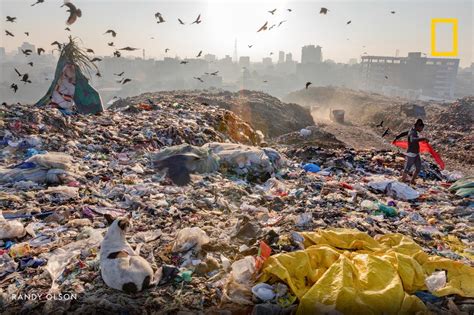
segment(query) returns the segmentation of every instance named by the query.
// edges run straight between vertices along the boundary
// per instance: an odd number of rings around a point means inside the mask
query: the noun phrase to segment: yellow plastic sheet
[[[297,314],[322,314],[335,310],[347,314],[420,314],[427,313],[426,305],[412,293],[419,290],[426,290],[425,279],[437,270],[446,270],[447,278],[446,286],[432,294],[440,296],[455,294],[467,297],[474,297],[474,268],[459,262],[436,256],[429,256],[410,238],[400,234],[389,234],[373,238],[363,232],[345,229],[336,229],[301,233],[304,237],[305,250],[271,256],[265,263],[260,281],[265,282],[284,281],[300,301]]]

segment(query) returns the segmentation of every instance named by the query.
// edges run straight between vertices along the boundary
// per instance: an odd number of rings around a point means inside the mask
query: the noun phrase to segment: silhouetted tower
[[[235,39],[234,48],[234,57],[233,55],[234,62],[238,62],[237,46],[237,39]]]

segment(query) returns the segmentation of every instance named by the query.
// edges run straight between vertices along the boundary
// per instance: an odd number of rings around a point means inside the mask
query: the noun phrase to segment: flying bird
[[[276,25],[274,24],[272,25],[267,29],[269,30],[273,29]]]
[[[269,55],[273,55],[273,51],[272,53],[271,51]]]
[[[25,50],[21,49],[22,53],[26,56],[29,56],[32,52],[32,50],[28,49]]]
[[[60,43],[57,41],[53,41],[55,42],[51,43],[51,45],[57,45],[59,50],[61,50],[61,46],[62,47]]]
[[[108,46],[113,47],[114,45],[114,43],[113,42],[109,42],[108,45]]]
[[[264,79],[263,83],[267,83],[269,81],[265,80]]]
[[[122,82],[122,86],[123,85],[127,83],[132,81],[132,79],[127,78],[123,80],[122,80],[121,84]]]
[[[44,0],[37,0],[37,2],[32,4],[31,6],[33,6],[37,4],[44,3]]]
[[[248,48],[252,48],[254,46],[252,45],[248,45]]]
[[[383,122],[383,119],[380,123],[381,124],[379,124],[375,127],[383,127],[384,120]]]
[[[114,54],[114,56],[118,58],[122,56],[121,55],[120,51],[116,50],[113,54]]]
[[[113,30],[107,30],[104,34],[104,35],[109,33],[113,36],[111,37],[116,37],[117,33]]]
[[[382,135],[382,138],[389,134],[389,130],[390,130],[388,127]]]
[[[16,17],[6,16],[6,22],[12,22],[12,23],[16,21],[14,20],[18,19]]]
[[[278,27],[282,25],[285,21],[286,23],[286,20],[282,20],[284,21],[280,21],[278,25]]]
[[[308,88],[312,83],[308,81],[309,82],[306,82],[305,88],[308,89]]]
[[[72,30],[68,27],[66,27],[65,29],[66,31],[70,31]]]
[[[197,58],[201,57],[202,53],[202,49],[201,51],[199,51],[198,55],[195,57]]]
[[[98,77],[102,77],[101,73],[99,72],[97,72],[96,75]]]
[[[25,84],[28,83],[33,83],[29,80],[29,76],[26,72],[24,75],[23,73],[22,79],[20,81],[24,82]]]
[[[100,61],[98,62],[102,61],[102,59],[97,57],[95,57],[89,61],[93,62]]]
[[[397,12],[395,11],[391,11],[391,14],[395,14]]]
[[[123,48],[118,49],[120,50],[131,51],[139,50],[139,48],[135,48],[127,46]]]
[[[169,48],[165,48],[165,53],[167,53],[170,49]]]
[[[347,26],[349,24],[351,24],[351,20],[347,21],[349,22],[346,22]]]
[[[14,35],[10,32],[7,30],[5,30],[6,36],[9,36],[14,37]]]
[[[192,77],[195,79],[201,82],[201,83],[205,82],[199,77]]]
[[[210,75],[216,76],[219,72],[220,71],[214,71],[216,72],[212,72]]]
[[[292,9],[287,9],[288,12],[292,12]]]
[[[385,79],[389,79],[390,78],[386,75],[385,74]]]
[[[46,51],[42,48],[37,48],[37,54],[40,55],[42,55],[40,54],[45,52]]]
[[[120,72],[122,73],[115,74],[114,72],[114,75],[118,76],[122,76],[124,73],[124,71]]]
[[[268,22],[267,20],[264,25],[256,32],[258,32],[262,31],[267,30],[267,26]]]
[[[29,62],[28,65],[31,65],[29,66],[33,67],[33,62]]]
[[[200,157],[194,154],[190,153],[186,153],[172,156],[161,160],[153,161],[154,167],[158,170],[166,170],[167,176],[175,185],[180,186],[185,186],[191,182],[191,178],[190,174],[195,171],[201,159]]]
[[[156,14],[155,12],[155,18],[159,19],[158,20],[157,22],[158,24],[161,23],[165,22],[164,18],[162,17],[161,13],[157,12]]]
[[[69,0],[65,0],[65,2],[61,7],[66,6],[68,7],[67,13],[68,11],[70,14],[66,22],[67,25],[72,25],[77,19],[77,18],[82,16],[82,11],[75,6],[75,5],[70,2],[66,2]]]
[[[274,9],[267,12],[271,13],[273,16],[274,14],[275,13],[277,9]]]
[[[18,75],[19,76],[21,77],[22,75],[15,67],[14,70]]]
[[[178,19],[179,23],[182,25],[186,24],[179,18]]]
[[[95,52],[91,49],[86,49],[86,52],[91,53],[95,54],[93,53]]]
[[[326,15],[329,10],[327,8],[323,7],[322,6],[319,13],[322,14]]]
[[[27,36],[29,36],[29,32],[25,32],[23,33]]]
[[[189,62],[187,61],[181,61],[180,64],[187,64]]]
[[[200,20],[201,14],[199,14],[195,21],[190,24],[199,24],[203,21]]]
[[[12,88],[15,94],[16,93],[18,89],[18,85],[14,83],[13,82],[10,86],[11,90]]]

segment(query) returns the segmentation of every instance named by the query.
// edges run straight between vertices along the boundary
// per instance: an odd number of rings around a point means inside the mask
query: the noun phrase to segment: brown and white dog
[[[139,245],[135,252],[127,241],[125,237],[127,231],[131,225],[129,217],[115,219],[110,226],[102,242],[100,250],[100,264],[101,274],[104,281],[109,287],[129,293],[136,293],[150,286],[153,276],[153,271],[149,263],[143,258],[139,256]],[[106,220],[111,221],[110,216]]]

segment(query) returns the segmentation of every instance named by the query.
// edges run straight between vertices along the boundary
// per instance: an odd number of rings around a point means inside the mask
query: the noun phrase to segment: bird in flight
[[[124,71],[120,72],[122,73],[115,74],[114,72],[114,75],[118,76],[122,76],[124,73]]]
[[[98,62],[102,61],[102,59],[97,57],[95,57],[89,61],[94,62],[98,61]]]
[[[23,33],[27,36],[29,36],[29,32],[25,32]]]
[[[18,85],[14,83],[13,82],[10,86],[11,90],[12,88],[15,94],[16,93],[18,89]]]
[[[90,49],[86,49],[86,52],[90,53],[94,53],[94,51],[93,50],[89,48]]]
[[[275,26],[275,24],[271,25],[268,29],[269,30],[273,29]]]
[[[385,79],[389,79],[390,78],[386,75],[385,74]]]
[[[124,79],[123,79],[119,81],[117,81],[123,85],[127,83],[132,81],[132,79],[126,78]]]
[[[113,54],[114,54],[114,56],[118,58],[122,56],[121,55],[120,51],[116,50]]]
[[[18,19],[16,17],[6,16],[6,22],[12,22],[12,23],[16,21],[14,20]]]
[[[200,20],[201,14],[199,14],[195,21],[190,24],[199,24],[203,21]]]
[[[14,37],[13,33],[12,33],[7,30],[5,30],[6,36],[9,36]]]
[[[113,30],[107,30],[104,34],[104,35],[109,33],[113,36],[111,37],[116,37],[117,33]]]
[[[45,52],[46,51],[42,48],[37,48],[37,54],[40,55],[42,55],[40,54]]]
[[[390,130],[388,127],[382,135],[382,138],[389,134],[389,130]]]
[[[170,49],[169,48],[165,48],[165,53],[167,53]]]
[[[286,23],[286,20],[282,20],[284,21],[280,21],[278,25],[278,27],[282,25],[285,21]]]
[[[156,14],[155,12],[155,18],[159,19],[158,20],[157,22],[158,24],[161,23],[165,22],[164,18],[162,17],[161,13],[157,12]]]
[[[288,12],[292,12],[292,9],[287,9]]]
[[[326,15],[329,10],[327,8],[323,7],[321,7],[320,10],[320,14],[322,14]]]
[[[275,13],[277,9],[274,9],[267,12],[271,13],[273,16],[274,14]]]
[[[180,64],[187,64],[189,62],[187,61],[181,61]]]
[[[61,50],[61,46],[62,47],[60,43],[57,41],[53,41],[55,42],[51,43],[51,45],[57,45],[59,50]]]
[[[349,24],[351,24],[351,20],[347,21],[349,22],[346,22],[347,26]]]
[[[98,71],[96,74],[97,77],[102,77],[101,73]]]
[[[257,32],[258,32],[262,31],[267,30],[268,21],[266,21],[264,25],[261,27],[260,28]]]
[[[66,31],[70,31],[72,30],[68,27],[66,27],[65,29]]]
[[[75,5],[70,2],[66,2],[69,0],[65,0],[65,2],[61,7],[65,6],[69,7],[68,8],[67,12],[70,14],[66,22],[67,25],[72,25],[77,19],[77,18],[82,16],[82,11],[75,6]]]
[[[199,77],[192,77],[195,79],[201,82],[201,83],[205,82]]]
[[[252,48],[254,46],[252,45],[248,45],[248,48]]]
[[[179,18],[178,19],[179,23],[182,25],[186,24]]]
[[[395,11],[391,11],[391,14],[395,14],[397,12]]]
[[[312,83],[308,81],[309,82],[306,82],[305,88],[308,89],[308,88]]]
[[[383,122],[383,119],[380,123],[381,124],[379,124],[375,127],[383,127],[384,120]]]
[[[28,65],[31,65],[29,66],[33,67],[33,62],[29,62]]]
[[[14,67],[15,72],[21,77],[23,78],[20,81],[24,82],[25,84],[27,83],[31,83],[31,81],[29,79],[29,75],[27,73],[23,74],[22,74],[15,68]]]
[[[32,52],[32,50],[28,49],[25,50],[21,49],[22,53],[26,56],[29,56]]]
[[[32,4],[31,6],[35,6],[33,5],[44,3],[44,0],[37,0],[37,2]]]
[[[139,48],[135,48],[127,46],[128,47],[121,48],[118,50],[132,51],[139,50]]]
[[[114,46],[114,42],[110,42],[109,41],[108,46],[113,47]]]
[[[199,51],[198,55],[195,57],[197,58],[201,57],[202,53],[202,49],[201,51]]]
[[[217,71],[210,73],[210,75],[216,76],[219,72],[220,71]]]

